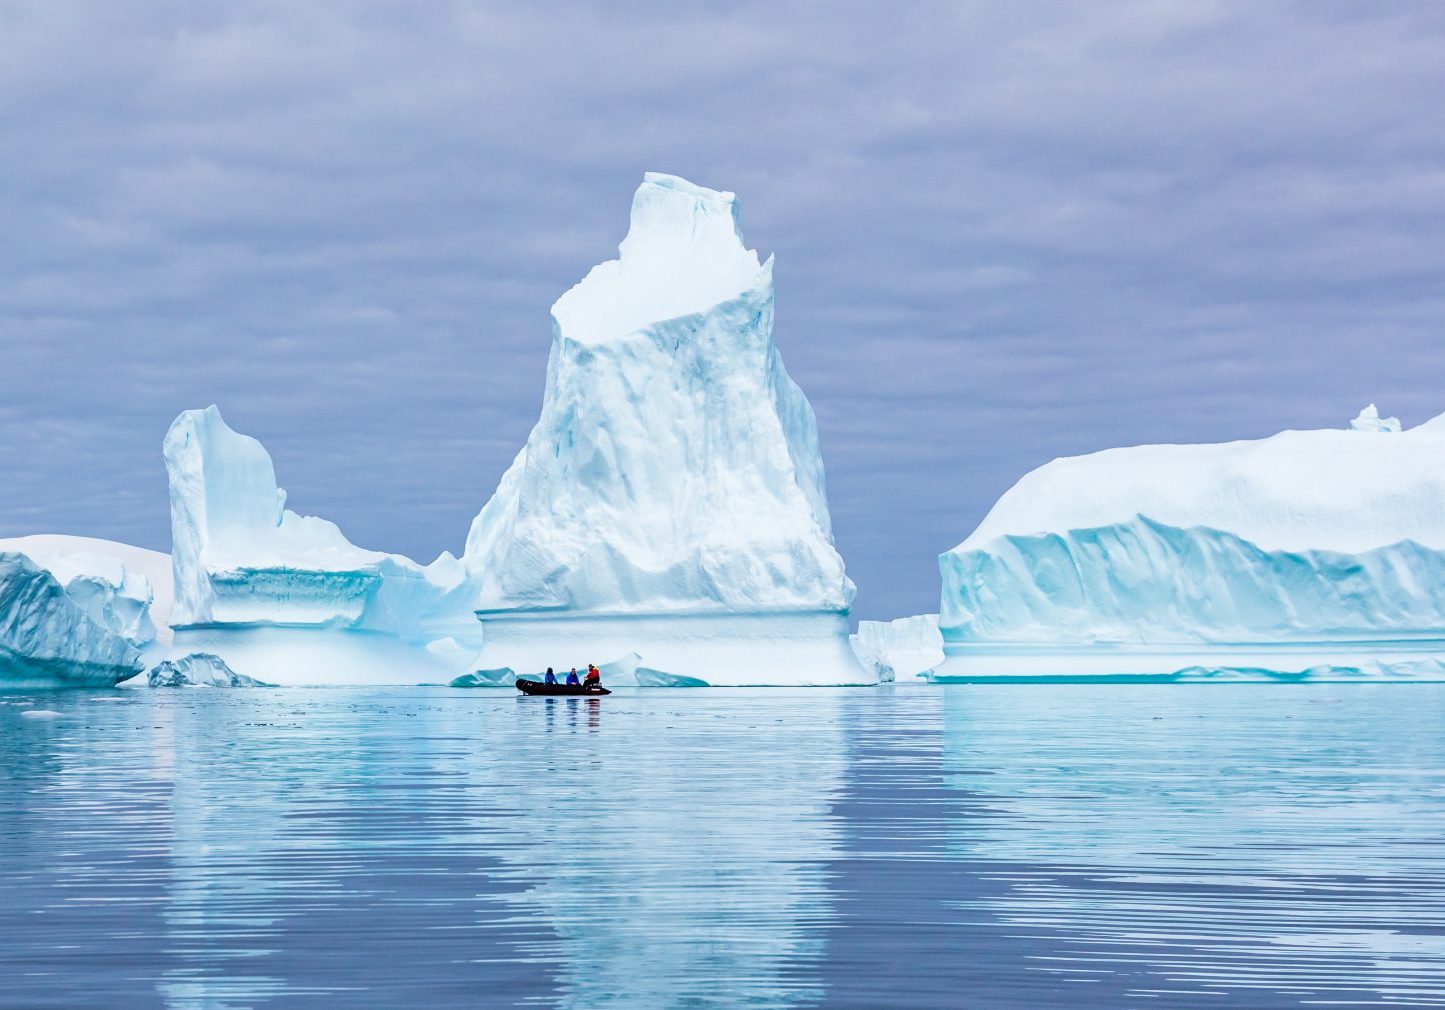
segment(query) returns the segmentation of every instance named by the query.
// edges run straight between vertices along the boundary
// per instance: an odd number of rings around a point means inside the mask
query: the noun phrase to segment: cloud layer
[[[0,8],[0,376],[0,535],[78,531],[163,548],[169,543],[160,437],[179,409],[212,403],[271,450],[294,507],[338,521],[355,542],[423,558],[455,548],[537,415],[554,299],[621,240],[631,191],[648,168],[740,193],[748,242],[777,259],[779,346],[819,414],[838,540],[860,589],[859,614],[876,618],[937,608],[936,554],[960,541],[1014,479],[1050,457],[1134,442],[1249,438],[1289,427],[1341,426],[1368,400],[1413,424],[1445,409],[1445,8],[1431,3],[1284,2],[952,3],[519,4],[334,2],[228,5],[144,0],[111,8],[57,0]]]

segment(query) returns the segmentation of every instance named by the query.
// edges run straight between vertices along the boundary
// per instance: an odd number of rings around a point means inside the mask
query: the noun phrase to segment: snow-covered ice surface
[[[1161,676],[1191,669],[1305,671],[1378,670],[1390,655],[1416,659],[1445,654],[1445,462],[1445,417],[1405,431],[1369,406],[1344,430],[1287,431],[1266,439],[1217,444],[1136,446],[1057,460],[1027,475],[1003,496],[969,539],[940,558],[943,584],[940,624],[948,657],[938,677],[1028,676],[1059,671]],[[1434,667],[1415,667],[1425,677]]]
[[[486,626],[481,668],[533,673],[549,665],[605,663],[636,652],[644,669],[721,684],[858,683],[876,679],[858,664],[847,643],[847,613],[855,591],[833,544],[814,414],[773,345],[773,267],[744,245],[738,230],[736,198],[671,176],[647,174],[633,201],[630,228],[616,260],[599,265],[553,305],[553,337],[541,417],[492,498],[472,524],[463,560],[469,593]]]
[[[141,672],[144,666],[140,651],[122,635],[94,620],[51,573],[16,551],[0,551],[0,687],[112,686]]]
[[[481,630],[465,604],[446,602],[461,576],[460,563],[446,554],[426,568],[402,556],[356,548],[332,522],[288,510],[268,453],[257,440],[231,430],[215,407],[181,413],[165,436],[164,453],[169,477],[173,539],[174,603],[171,617],[177,650],[214,652],[250,677],[282,683],[411,683],[463,671],[479,643]]]

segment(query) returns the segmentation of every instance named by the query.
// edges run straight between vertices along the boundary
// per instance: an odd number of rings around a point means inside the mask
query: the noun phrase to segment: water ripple
[[[5,698],[0,715],[0,1007],[160,1007],[195,1010],[253,1007],[770,1007],[903,1008],[1445,1006],[1445,685],[976,686],[935,689],[623,692],[606,699],[545,700],[446,690],[117,691]]]

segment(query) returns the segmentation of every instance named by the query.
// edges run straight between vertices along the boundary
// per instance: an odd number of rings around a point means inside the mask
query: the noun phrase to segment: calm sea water
[[[521,699],[497,691],[401,690],[123,691],[0,697],[0,1008],[490,1007],[1187,1008],[1445,1006],[1445,685],[1223,686],[1036,685],[885,689],[621,692],[604,699]]]

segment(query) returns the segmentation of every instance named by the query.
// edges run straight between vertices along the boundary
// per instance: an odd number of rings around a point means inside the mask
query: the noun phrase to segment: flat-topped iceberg
[[[969,656],[1036,656],[1052,651],[1112,649],[1121,657],[1197,652],[1213,657],[1205,665],[1239,667],[1241,662],[1219,657],[1242,650],[1262,658],[1258,665],[1341,663],[1360,652],[1445,646],[1445,493],[1445,417],[1405,431],[1370,406],[1345,430],[1288,431],[1261,440],[1195,445],[1145,445],[1056,460],[1028,474],[1003,496],[972,535],[940,559],[943,584],[940,625],[949,659],[939,675],[958,674]],[[1167,659],[1121,659],[1104,669],[1160,667]]]
[[[141,672],[144,666],[139,649],[119,633],[93,619],[51,573],[20,552],[0,551],[0,685],[11,687],[112,686]]]
[[[616,259],[597,266],[552,306],[553,336],[541,417],[492,498],[472,524],[463,560],[473,603],[486,625],[481,668],[524,671],[639,655],[642,669],[712,683],[856,683],[874,680],[855,660],[847,644],[847,613],[855,591],[832,540],[815,417],[773,344],[773,266],[745,247],[738,229],[736,198],[671,176],[647,174],[633,201],[630,228]]]

